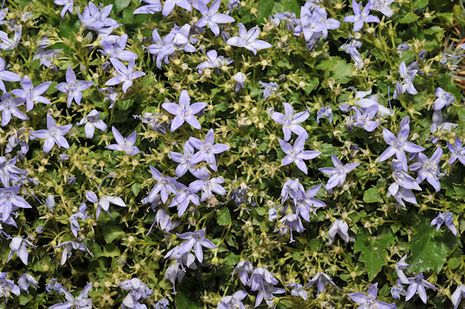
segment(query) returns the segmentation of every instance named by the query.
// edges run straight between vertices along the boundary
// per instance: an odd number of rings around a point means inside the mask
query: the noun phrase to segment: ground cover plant
[[[0,308],[267,308],[458,308],[465,304],[464,250],[465,216],[465,111],[462,98],[465,16],[463,2],[443,0],[284,0],[280,1],[216,0],[120,0],[95,2],[83,0],[4,0],[0,15]]]

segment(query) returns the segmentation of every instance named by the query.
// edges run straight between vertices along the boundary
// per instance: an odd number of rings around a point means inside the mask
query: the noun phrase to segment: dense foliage
[[[436,308],[457,307],[465,293],[464,239],[465,225],[465,114],[461,89],[456,85],[464,52],[460,34],[465,32],[465,14],[461,2],[444,0],[320,0],[244,1],[176,0],[104,0],[102,4],[78,0],[10,0],[0,12],[0,267],[0,307],[109,308],[240,308],[256,306],[286,308],[323,308],[377,305],[381,308]]]

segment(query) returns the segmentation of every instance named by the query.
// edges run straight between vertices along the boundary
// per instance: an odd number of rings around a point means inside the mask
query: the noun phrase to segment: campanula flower
[[[27,172],[17,167],[16,168],[16,163],[17,159],[16,158],[8,159],[4,156],[0,156],[0,180],[4,187],[9,187],[10,181],[14,181],[20,179],[20,177],[27,174]]]
[[[200,200],[198,195],[193,192],[192,188],[180,183],[176,183],[176,193],[175,197],[171,201],[169,207],[177,207],[178,213],[178,217],[181,217],[185,212],[190,204],[191,203],[196,206],[200,206]]]
[[[283,204],[286,201],[290,198],[293,200],[294,204],[296,204],[304,199],[306,195],[305,190],[303,186],[299,181],[299,179],[288,179],[283,186],[283,187],[281,191],[281,200]]]
[[[45,104],[50,104],[50,100],[42,95],[46,92],[52,83],[51,81],[42,83],[35,87],[33,85],[32,81],[28,76],[24,76],[21,82],[22,89],[15,89],[11,92],[16,96],[25,100],[26,104],[26,111],[29,111],[33,109],[35,103],[39,102]]]
[[[24,291],[28,291],[29,289],[29,287],[34,287],[32,288],[37,289],[38,287],[38,283],[37,281],[34,277],[27,273],[23,273],[19,278],[18,281],[18,285],[20,289]]]
[[[357,40],[353,39],[348,43],[343,44],[340,48],[345,52],[350,55],[351,58],[354,62],[355,67],[358,69],[362,69],[364,66],[364,62],[358,49],[362,46],[362,43]]]
[[[411,171],[418,171],[418,177],[417,175],[418,184],[422,182],[426,179],[429,184],[433,186],[436,192],[440,191],[441,187],[439,180],[441,174],[439,165],[443,152],[441,148],[437,148],[430,159],[422,153],[417,154],[417,161],[411,165]]]
[[[110,14],[113,6],[111,4],[104,7],[100,10],[93,2],[89,2],[85,8],[82,14],[78,11],[77,13],[82,26],[87,29],[96,31],[100,34],[108,35],[115,29],[120,25],[114,20],[108,17]]]
[[[320,200],[316,199],[315,197],[321,187],[321,185],[317,185],[305,191],[305,196],[296,204],[298,212],[298,213],[305,221],[309,222],[310,220],[310,213],[315,213],[319,208],[323,208],[326,207],[326,204]]]
[[[41,139],[45,139],[43,147],[43,151],[46,153],[50,152],[55,145],[66,149],[70,148],[68,143],[64,136],[71,130],[72,126],[71,124],[66,125],[62,126],[58,126],[55,121],[50,114],[47,114],[47,129],[38,130],[31,133],[31,137]]]
[[[454,309],[456,309],[458,308],[461,301],[465,296],[465,285],[459,285],[451,296],[451,301],[454,306]]]
[[[29,240],[25,239],[20,236],[17,236],[13,238],[12,239],[9,246],[10,247],[10,251],[8,257],[7,256],[7,261],[11,260],[14,254],[17,254],[20,259],[23,263],[23,264],[28,265],[28,255],[29,257],[28,247],[30,247],[35,248],[35,247]]]
[[[405,301],[409,301],[414,295],[418,294],[425,305],[427,302],[427,296],[426,289],[429,289],[436,290],[436,287],[432,284],[425,280],[423,274],[421,273],[413,277],[408,278],[409,280],[409,286],[407,290]]]
[[[63,18],[66,13],[69,12],[71,15],[73,12],[74,0],[54,0],[54,4],[61,6],[63,6],[63,7],[60,13],[60,16]]]
[[[272,95],[278,90],[279,86],[277,83],[273,82],[268,82],[270,83],[259,81],[260,86],[263,88],[263,98],[266,99]]]
[[[157,197],[160,196],[163,203],[166,203],[170,193],[176,193],[176,180],[172,177],[165,176],[152,166],[150,166],[150,171],[153,179],[157,180],[157,183],[151,190],[148,196],[144,198],[143,203],[150,203],[156,200]]]
[[[107,195],[104,195],[99,198],[98,197],[93,191],[86,191],[85,195],[87,200],[92,203],[97,204],[96,214],[96,218],[98,218],[100,214],[101,210],[103,210],[108,213],[110,204],[112,204],[121,207],[126,207],[126,205],[124,201],[119,197]]]
[[[433,106],[434,110],[437,111],[441,110],[446,107],[447,107],[453,103],[455,99],[453,95],[440,87],[439,86],[436,90],[435,95],[436,95],[436,99]]]
[[[67,105],[69,109],[73,100],[79,105],[80,105],[82,98],[82,91],[83,91],[89,88],[93,85],[92,81],[77,80],[74,71],[69,65],[66,72],[66,82],[59,83],[56,87],[58,90],[68,95],[67,100]]]
[[[348,295],[351,300],[358,304],[358,308],[364,309],[367,308],[390,309],[395,309],[396,305],[393,303],[390,304],[377,300],[378,286],[377,288],[378,282],[370,286],[367,294],[359,292],[351,293]]]
[[[162,5],[160,1],[158,0],[141,0],[146,4],[142,6],[137,8],[133,13],[134,15],[139,14],[154,14],[162,11]]]
[[[404,200],[412,204],[417,204],[415,196],[411,190],[415,190],[422,191],[416,180],[408,174],[406,170],[404,170],[400,161],[394,160],[392,164],[393,173],[392,174],[394,181],[388,188],[389,195],[392,195],[401,206],[405,207]]]
[[[233,271],[233,275],[236,274],[241,282],[245,285],[248,285],[249,280],[249,276],[253,271],[253,265],[248,261],[240,261],[235,267]]]
[[[123,61],[131,61],[136,60],[138,56],[134,52],[126,50],[125,49],[128,37],[127,33],[120,36],[116,35],[111,35],[105,36],[100,42],[100,46],[104,49],[99,51],[104,55]]]
[[[116,71],[116,76],[112,78],[105,83],[106,86],[113,86],[122,83],[122,89],[125,94],[128,90],[133,84],[133,80],[140,77],[145,76],[145,73],[140,71],[134,71],[135,63],[135,59],[130,59],[127,67],[122,63],[118,60],[110,57],[110,62],[111,62]]]
[[[0,272],[0,297],[4,298],[4,302],[6,306],[7,299],[13,294],[17,296],[19,296],[21,293],[20,287],[14,283],[14,281],[10,279],[7,279],[7,273],[5,272]]]
[[[330,177],[325,187],[327,191],[328,190],[332,189],[338,186],[342,186],[344,183],[348,174],[360,165],[360,163],[350,163],[343,165],[341,161],[334,155],[332,155],[331,158],[334,167],[329,167],[319,168],[320,171],[326,175],[330,176]]]
[[[290,144],[280,139],[279,142],[281,148],[286,155],[282,160],[281,166],[285,166],[290,164],[295,163],[300,170],[306,174],[308,173],[308,170],[304,160],[309,160],[313,159],[317,157],[321,154],[319,151],[311,150],[304,150],[304,146],[305,142],[307,136],[303,135],[298,136],[293,145]]]
[[[0,207],[1,221],[6,223],[10,217],[17,209],[22,208],[32,208],[32,206],[22,197],[18,195],[20,187],[17,186],[10,187],[0,188]]]
[[[4,81],[13,82],[20,81],[21,77],[17,74],[13,72],[6,70],[6,63],[4,59],[5,58],[0,57],[0,88],[3,92],[7,91],[4,84]]]
[[[238,23],[239,31],[239,36],[232,37],[227,40],[226,44],[237,47],[242,47],[247,49],[251,51],[255,54],[260,50],[270,48],[273,46],[271,44],[262,40],[257,39],[260,34],[260,29],[256,26],[248,30],[246,28],[242,23]]]
[[[331,124],[333,121],[333,115],[331,107],[327,106],[329,107],[324,107],[319,109],[317,113],[317,117],[316,120],[319,125],[321,119],[327,119]]]
[[[14,50],[18,45],[21,38],[22,32],[22,27],[19,25],[14,27],[14,34],[13,38],[10,38],[7,33],[3,32],[5,31],[0,31],[0,49],[5,51]]]
[[[452,213],[448,211],[444,212],[440,212],[431,222],[431,225],[433,225],[437,228],[435,229],[438,230],[444,225],[456,236],[457,236],[457,230],[454,224],[453,217]]]
[[[196,22],[195,27],[201,28],[208,27],[212,31],[215,36],[219,36],[220,30],[218,24],[224,24],[231,23],[235,21],[235,19],[226,14],[218,13],[219,8],[222,0],[214,0],[210,7],[206,7],[208,2],[202,1],[195,1],[194,6],[203,16]]]
[[[187,0],[165,0],[164,3],[162,11],[163,16],[168,16],[176,6],[180,7],[190,12],[192,11],[192,8],[191,1]]]
[[[351,129],[353,126],[361,128],[368,132],[372,132],[379,126],[379,122],[374,119],[378,111],[378,107],[374,105],[366,109],[362,110],[356,107],[351,107],[355,114],[351,118],[347,118],[348,120],[348,125]]]
[[[410,132],[410,118],[407,116],[401,120],[400,124],[400,128],[397,138],[390,130],[383,128],[383,137],[385,141],[389,146],[376,160],[376,162],[382,162],[395,155],[396,157],[401,163],[404,170],[407,170],[408,166],[407,157],[405,152],[412,153],[417,153],[421,152],[426,149],[413,143],[407,140]]]
[[[134,131],[127,137],[123,137],[119,131],[114,127],[112,127],[112,132],[116,142],[116,144],[111,144],[105,147],[107,148],[107,149],[119,151],[124,151],[127,155],[132,156],[137,154],[141,152],[140,151],[138,147],[134,145],[136,142],[137,137],[137,133],[138,132]]]
[[[49,309],[66,309],[70,308],[81,309],[92,309],[92,299],[90,299],[88,295],[92,287],[92,283],[88,283],[83,289],[77,297],[75,297],[62,286],[59,292],[65,296],[66,302],[50,306]]]
[[[345,221],[341,220],[336,220],[332,225],[329,231],[328,236],[329,240],[329,244],[332,244],[334,241],[336,236],[339,235],[342,240],[347,243],[353,240],[350,236],[349,233],[349,227],[347,223]]]
[[[83,118],[82,119],[78,124],[79,125],[85,125],[85,132],[86,138],[91,139],[93,138],[95,130],[96,129],[101,130],[99,131],[104,132],[107,130],[107,126],[104,121],[100,119],[100,114],[101,113],[94,109],[92,111]]]
[[[235,87],[235,91],[237,92],[240,90],[244,88],[245,83],[246,79],[246,75],[241,72],[237,72],[233,77],[236,83]]]
[[[185,241],[179,246],[179,254],[184,254],[194,250],[195,256],[197,260],[201,263],[203,262],[203,252],[202,247],[210,249],[215,249],[216,247],[211,241],[206,238],[206,233],[205,229],[201,229],[193,232],[187,232],[180,234],[175,234],[181,239]],[[170,253],[168,252],[167,256]]]
[[[276,287],[277,284],[279,284],[278,280],[267,270],[261,267],[256,267],[253,271],[249,279],[248,284],[253,292],[258,292],[255,303],[255,307],[257,307],[265,300],[268,306],[271,306],[273,302],[274,294],[285,294],[285,289]]]
[[[214,132],[212,128],[207,132],[204,142],[196,138],[192,137],[189,138],[189,142],[192,146],[198,150],[192,157],[191,161],[194,165],[203,161],[206,162],[213,171],[217,171],[217,167],[215,155],[219,154],[230,149],[228,145],[219,143],[215,144],[214,141]]]
[[[193,157],[195,150],[193,146],[191,145],[189,141],[185,141],[183,148],[183,153],[173,152],[169,152],[169,157],[178,164],[175,171],[177,177],[181,177],[188,171],[193,175],[198,178],[200,178],[209,173],[205,167],[196,168],[191,159]]]
[[[201,126],[197,119],[195,115],[201,112],[207,105],[205,102],[198,102],[191,104],[190,101],[190,96],[186,90],[182,90],[179,99],[179,103],[175,103],[171,102],[162,104],[162,108],[171,114],[175,116],[172,121],[170,130],[173,132],[181,126],[186,122],[196,129],[200,130]]]
[[[222,297],[220,301],[217,306],[217,309],[244,309],[246,308],[242,302],[248,294],[243,290],[238,290],[240,291],[237,291],[231,295],[226,296]]]
[[[302,233],[305,229],[303,226],[302,222],[298,214],[290,213],[288,214],[287,214],[282,218],[280,220],[283,229],[281,232],[282,236],[288,232],[290,233],[290,239],[289,243],[293,243],[295,241],[293,237],[293,233],[294,231],[298,233]]]
[[[124,298],[122,303],[124,308],[135,308],[133,309],[142,308],[146,308],[145,305],[140,304],[140,301],[149,297],[153,294],[153,290],[151,289],[138,278],[133,278],[124,281],[120,283],[119,287],[124,290],[129,291],[129,292]]]
[[[205,178],[196,180],[191,183],[188,187],[195,193],[201,191],[201,195],[200,200],[201,202],[205,201],[214,196],[213,192],[220,195],[226,195],[226,190],[221,186],[224,182],[224,178],[220,176],[221,177]]]
[[[87,205],[84,203],[82,203],[79,208],[78,212],[75,213],[69,217],[70,227],[73,234],[77,239],[78,236],[79,231],[80,233],[81,228],[78,220],[84,220],[88,218],[87,209]]]
[[[360,4],[356,0],[352,0],[352,7],[354,15],[344,17],[344,22],[353,23],[353,31],[356,32],[360,31],[363,27],[365,23],[378,23],[380,22],[379,18],[373,15],[369,15],[373,5],[371,1],[368,2],[362,10]]]
[[[413,83],[413,81],[417,73],[417,70],[413,69],[407,68],[405,62],[401,62],[400,66],[399,67],[399,74],[402,80],[396,83],[394,94],[393,97],[395,99],[401,94],[408,93],[412,95],[416,95],[418,92],[415,87]]]
[[[309,299],[308,298],[308,293],[303,287],[301,284],[293,283],[292,283],[287,286],[292,288],[291,293],[291,295],[296,297],[300,297],[305,300]]]
[[[282,125],[282,129],[284,134],[284,141],[289,141],[291,138],[291,133],[294,133],[300,136],[303,135],[307,135],[306,130],[299,124],[305,121],[309,116],[309,112],[305,111],[294,113],[294,108],[287,102],[283,103],[285,113],[284,114],[277,112],[273,112],[270,117],[276,122],[281,125]]]
[[[465,146],[464,148],[461,141],[457,136],[453,145],[448,143],[448,148],[451,153],[450,159],[449,160],[449,164],[453,164],[457,159],[464,165],[465,165]]]
[[[205,61],[201,63],[196,67],[198,71],[199,74],[202,74],[203,70],[207,68],[221,68],[222,66],[226,66],[233,62],[230,58],[226,58],[223,56],[218,56],[218,54],[216,50],[210,50],[206,53],[207,57],[207,61]]]
[[[66,263],[67,259],[71,257],[72,256],[72,252],[73,250],[77,250],[85,252],[92,256],[92,254],[90,251],[83,243],[75,241],[67,241],[62,243],[61,243],[54,247],[55,248],[63,248],[61,259],[61,265],[63,265]]]
[[[25,114],[18,108],[24,104],[25,100],[21,98],[16,98],[12,97],[10,93],[4,93],[0,98],[0,110],[2,119],[1,124],[2,127],[8,125],[12,118],[12,116],[21,120],[25,120],[29,119],[26,114]]]
[[[316,284],[317,290],[317,294],[319,294],[325,291],[326,289],[326,285],[330,284],[331,285],[335,287],[336,287],[336,285],[333,281],[331,277],[326,274],[322,272],[317,272],[313,277],[313,278],[308,281],[307,287],[311,287]]]
[[[372,10],[380,12],[387,17],[391,17],[393,15],[393,11],[391,7],[390,7],[393,2],[394,4],[394,0],[371,0],[372,4]]]
[[[378,102],[378,98],[377,94],[372,94],[372,90],[371,89],[367,91],[356,91],[355,96],[355,104],[365,110],[375,106],[377,107],[377,113],[381,116],[390,116],[394,113],[391,110],[385,107]]]

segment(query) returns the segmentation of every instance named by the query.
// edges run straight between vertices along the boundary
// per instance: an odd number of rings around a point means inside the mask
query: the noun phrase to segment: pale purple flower
[[[137,154],[141,152],[140,151],[138,147],[134,145],[136,142],[137,137],[137,133],[138,132],[134,131],[127,137],[123,137],[119,131],[114,127],[112,127],[112,132],[116,142],[116,144],[111,144],[105,147],[107,148],[107,149],[119,151],[124,151],[127,155],[132,156]]]
[[[101,130],[99,131],[104,132],[107,130],[107,126],[104,121],[100,119],[100,114],[101,113],[94,109],[92,111],[83,118],[82,119],[78,124],[79,125],[85,125],[85,132],[86,138],[91,139],[93,138],[95,130],[96,129]]]
[[[31,286],[35,289],[39,288],[38,287],[38,283],[36,279],[34,277],[27,273],[23,273],[19,278],[18,281],[18,285],[20,289],[24,291],[28,291],[30,286]]]
[[[362,69],[364,66],[364,62],[358,49],[362,46],[362,43],[357,40],[353,39],[348,43],[343,44],[340,48],[345,52],[350,55],[351,58],[354,62],[355,67],[358,69]]]
[[[42,65],[48,68],[55,67],[52,62],[62,53],[62,49],[45,50],[40,48],[39,48],[37,52],[33,57],[33,60],[39,60],[40,62],[41,67]]]
[[[210,7],[206,7],[208,2],[204,1],[198,1],[194,2],[194,6],[202,15],[195,25],[196,27],[201,28],[208,27],[212,31],[215,36],[219,36],[220,30],[218,24],[224,24],[231,23],[235,21],[235,19],[226,14],[218,13],[219,8],[222,0],[214,0]]]
[[[454,306],[454,309],[456,309],[458,308],[461,301],[465,296],[465,285],[459,285],[451,296],[451,301]]]
[[[16,167],[16,163],[17,159],[16,158],[8,159],[4,156],[0,156],[0,180],[2,183],[4,187],[9,187],[9,183],[10,181],[14,181],[20,179],[23,175],[27,175],[26,171]]]
[[[457,159],[463,164],[461,165],[465,165],[465,146],[464,148],[461,141],[457,136],[453,145],[448,143],[448,148],[451,153],[450,159],[449,160],[449,164],[453,164]]]
[[[277,83],[273,82],[268,82],[270,83],[259,81],[260,86],[263,88],[263,98],[266,99],[272,95],[278,90],[279,86]]]
[[[213,171],[217,171],[216,155],[226,151],[230,148],[228,145],[219,143],[215,144],[214,141],[214,130],[210,129],[207,133],[204,142],[196,138],[192,137],[189,138],[189,143],[199,151],[193,155],[191,161],[194,165],[203,161],[206,162]]]
[[[0,49],[6,51],[10,50],[14,50],[18,45],[21,38],[22,32],[22,26],[17,24],[14,28],[14,34],[13,38],[9,39],[8,34],[3,31],[0,31]]]
[[[397,274],[398,278],[398,280],[397,284],[407,284],[410,282],[409,281],[404,272],[404,270],[408,268],[410,266],[406,261],[407,256],[403,256],[396,264],[395,266],[395,270]],[[402,289],[403,291],[403,286]]]
[[[255,54],[260,50],[270,48],[273,46],[271,44],[262,40],[257,39],[260,34],[260,29],[256,26],[248,30],[245,27],[242,23],[238,23],[239,31],[239,36],[232,37],[227,40],[226,44],[237,47],[242,47],[247,49],[251,51]]]
[[[300,297],[305,300],[309,299],[308,298],[308,293],[303,287],[301,284],[293,283],[292,283],[287,286],[292,288],[291,293],[291,295],[296,297]]]
[[[406,295],[406,292],[400,280],[397,280],[396,285],[392,286],[390,290],[391,296],[395,299],[400,299],[401,297]]]
[[[162,5],[160,1],[161,0],[141,0],[146,4],[136,9],[133,13],[134,15],[139,14],[154,14],[162,11]]]
[[[369,0],[372,2],[372,6],[371,10],[380,12],[387,17],[391,17],[393,15],[393,11],[391,7],[390,6],[393,2],[394,4],[394,0]]]
[[[169,309],[169,300],[167,298],[163,298],[161,299],[155,303],[154,308],[155,309]]]
[[[69,217],[70,227],[73,234],[76,238],[78,237],[78,233],[79,233],[81,229],[80,224],[78,220],[84,220],[88,218],[87,209],[87,205],[84,203],[82,203],[79,208],[78,212],[73,214]]]
[[[429,289],[436,290],[436,287],[432,284],[425,280],[423,274],[421,273],[413,277],[408,278],[409,280],[409,286],[407,290],[405,301],[409,301],[414,295],[418,294],[425,305],[427,302],[427,296],[426,289]]]
[[[205,175],[208,175],[208,171],[205,167],[197,168],[195,166],[191,160],[194,154],[195,150],[193,146],[191,145],[189,141],[185,141],[183,148],[183,153],[173,152],[169,152],[169,157],[178,164],[175,171],[177,177],[181,177],[188,171],[193,175],[198,178],[200,178]]]
[[[298,123],[304,122],[309,116],[309,112],[305,111],[294,113],[293,107],[288,103],[283,103],[285,112],[284,114],[277,112],[273,112],[270,117],[276,122],[281,125],[282,125],[282,129],[284,134],[284,141],[288,141],[291,137],[291,133],[294,133],[300,136],[303,135],[307,135],[306,130]]]
[[[17,254],[20,259],[23,263],[23,264],[28,265],[28,258],[29,254],[27,249],[30,247],[35,248],[35,246],[30,242],[27,239],[23,239],[21,236],[17,236],[13,238],[12,239],[9,246],[10,247],[10,251],[8,256],[7,261],[11,260],[14,254]]]
[[[54,4],[61,6],[63,6],[63,7],[60,14],[62,18],[63,18],[66,13],[69,12],[71,15],[73,12],[74,0],[54,0]]]
[[[333,115],[331,107],[323,107],[319,109],[317,113],[317,117],[316,120],[319,125],[321,119],[327,119],[331,124],[333,121]]]
[[[66,125],[62,126],[57,126],[55,121],[50,114],[47,114],[47,129],[38,130],[31,133],[31,137],[41,139],[45,139],[43,147],[43,151],[46,153],[50,152],[55,145],[62,148],[68,149],[69,145],[67,141],[64,136],[71,130],[72,126],[71,124]]]
[[[0,297],[4,299],[4,303],[6,306],[6,302],[9,297],[13,294],[17,296],[19,296],[21,292],[20,288],[19,286],[15,284],[13,280],[7,279],[7,273],[5,272],[0,272]]]
[[[396,309],[396,305],[393,303],[390,304],[377,300],[378,286],[377,288],[378,282],[370,286],[368,290],[367,294],[359,292],[351,293],[348,295],[351,300],[358,304],[357,308],[364,309],[372,308],[383,309]]]
[[[50,86],[52,82],[46,82],[42,83],[35,87],[33,85],[32,81],[28,76],[24,76],[21,82],[22,89],[15,89],[11,91],[14,95],[25,100],[26,102],[26,111],[29,111],[33,109],[35,103],[38,102],[45,104],[50,104],[50,100],[41,95],[45,93]]]
[[[207,69],[208,68],[221,68],[222,66],[226,66],[233,62],[231,58],[226,58],[223,56],[218,56],[218,54],[216,50],[210,50],[206,53],[207,57],[207,61],[205,61],[201,63],[196,67],[197,69],[199,74],[202,74],[203,70]]]
[[[439,230],[444,224],[456,237],[457,235],[457,230],[454,224],[453,220],[453,216],[451,212],[447,211],[448,212],[442,212],[437,215],[431,222],[431,225],[435,225],[436,229],[437,230]]]
[[[185,241],[179,246],[179,254],[184,254],[190,252],[194,249],[195,256],[197,260],[201,263],[203,262],[203,256],[204,256],[202,247],[210,249],[215,249],[216,247],[211,241],[206,238],[206,233],[205,229],[201,229],[193,232],[186,232],[181,234],[177,234],[178,238],[179,238]]]
[[[176,193],[176,180],[172,177],[165,176],[158,171],[157,169],[150,165],[150,171],[152,175],[153,179],[154,179],[158,182],[151,190],[148,196],[144,198],[143,203],[150,203],[156,200],[157,197],[160,196],[163,203],[166,203],[170,193]]]
[[[241,72],[237,72],[233,77],[236,83],[235,87],[235,91],[237,92],[240,90],[244,88],[245,83],[246,79],[246,75]]]
[[[293,233],[294,231],[298,233],[302,233],[305,229],[303,226],[302,222],[298,214],[290,213],[289,213],[279,220],[282,225],[281,226],[282,230],[279,232],[283,235],[287,233],[288,231],[290,234],[290,238],[289,243],[293,243],[295,241],[293,237]]]
[[[116,76],[112,78],[105,83],[106,86],[113,86],[122,83],[122,89],[125,94],[128,90],[133,84],[133,80],[141,77],[147,75],[143,72],[139,71],[134,71],[135,63],[135,59],[130,59],[127,67],[122,63],[118,60],[110,57],[110,62],[111,62],[116,71]]]
[[[1,216],[0,218],[1,222],[6,222],[4,223],[10,222],[9,220],[12,214],[16,210],[20,208],[32,208],[32,206],[22,197],[18,195],[20,187],[18,186],[13,186],[11,187],[0,188],[0,212]]]
[[[125,49],[128,37],[127,33],[120,36],[116,35],[109,35],[104,37],[100,42],[100,46],[102,46],[103,50],[100,50],[103,55],[109,56],[112,58],[118,59],[124,61],[130,61],[135,60],[138,56],[134,52],[126,50]]]
[[[330,244],[332,244],[335,239],[335,238],[338,234],[342,240],[347,243],[352,240],[352,239],[349,234],[349,227],[347,223],[345,221],[341,220],[336,220],[332,225],[328,233],[329,243]]]
[[[401,206],[405,207],[404,200],[412,204],[417,204],[415,196],[411,190],[415,190],[422,191],[416,180],[408,174],[406,170],[404,170],[400,161],[394,160],[392,164],[393,171],[392,175],[395,182],[391,184],[388,189],[389,194],[387,196],[392,195]]]
[[[401,120],[400,124],[400,128],[397,138],[393,133],[387,129],[383,128],[383,137],[385,141],[389,146],[376,160],[376,162],[382,162],[395,155],[396,157],[401,163],[404,170],[407,170],[408,166],[407,157],[405,152],[412,153],[417,153],[421,152],[426,149],[413,143],[407,140],[410,132],[410,118],[407,116]]]
[[[176,286],[175,288],[176,281],[181,282],[183,278],[186,273],[186,271],[184,267],[176,261],[176,263],[175,264],[171,264],[167,269],[164,275],[164,278],[168,280],[172,283],[173,287],[173,293],[176,293]],[[195,257],[192,258],[195,260]]]
[[[140,304],[140,301],[149,297],[153,294],[153,290],[151,289],[138,278],[134,278],[123,281],[119,284],[120,288],[129,292],[123,300],[122,304],[123,308],[129,308],[140,309],[147,307],[144,305]]]
[[[92,81],[77,80],[74,71],[69,65],[66,72],[66,82],[59,83],[56,87],[58,90],[64,93],[67,93],[68,96],[67,101],[67,105],[69,109],[73,100],[79,105],[80,105],[82,98],[82,91],[83,91],[89,88],[93,85]]]
[[[186,186],[186,185],[177,182],[176,187],[176,194],[170,203],[169,207],[177,207],[178,213],[178,217],[180,217],[184,214],[188,207],[191,203],[196,206],[200,206],[200,200],[198,195],[193,192],[192,188]]]
[[[350,118],[348,118],[349,122],[348,124],[350,129],[353,126],[361,128],[368,132],[372,132],[379,126],[379,122],[377,120],[373,120],[378,112],[378,107],[374,105],[366,109],[362,110],[356,107],[352,107],[352,110],[356,113]]]
[[[305,221],[310,222],[310,213],[316,213],[317,209],[326,207],[326,204],[320,200],[316,199],[315,197],[322,185],[316,185],[306,191],[304,197],[296,203],[296,208],[297,206],[298,213]]]
[[[273,302],[274,294],[284,294],[285,290],[281,288],[275,287],[275,285],[279,284],[278,280],[267,270],[264,268],[259,267],[255,268],[250,276],[248,284],[253,292],[258,292],[255,303],[255,307],[257,307],[265,300],[268,306],[271,306]]]
[[[418,183],[422,183],[426,179],[429,184],[433,186],[436,192],[440,191],[441,186],[439,180],[441,176],[440,167],[439,165],[443,152],[441,148],[437,148],[430,159],[422,153],[417,154],[417,161],[411,165],[411,171],[418,171],[417,179]]]
[[[417,73],[417,70],[413,69],[407,68],[405,62],[402,62],[399,67],[399,74],[402,80],[396,83],[394,94],[393,97],[395,99],[401,94],[408,93],[412,95],[416,95],[418,92],[415,87],[413,83],[413,81]]]
[[[179,99],[179,103],[175,103],[171,102],[162,104],[162,108],[171,114],[175,116],[172,121],[170,130],[173,132],[181,126],[186,122],[196,129],[200,130],[201,126],[197,119],[195,115],[201,112],[207,105],[205,102],[198,102],[191,104],[190,101],[190,96],[186,90],[182,90]]]
[[[365,110],[366,110],[375,106],[377,107],[377,113],[382,116],[390,116],[394,113],[391,110],[385,107],[378,102],[378,98],[377,94],[372,94],[371,95],[372,91],[371,89],[367,91],[356,91],[355,96],[355,104]]]
[[[20,81],[21,77],[17,74],[10,71],[6,70],[6,65],[5,61],[1,56],[0,59],[0,88],[3,92],[7,91],[4,84],[4,81],[13,82]]]
[[[313,159],[317,157],[321,154],[319,151],[311,150],[304,150],[304,146],[307,136],[305,135],[298,136],[293,145],[290,144],[280,139],[279,142],[281,148],[286,155],[282,160],[281,166],[285,166],[290,164],[295,163],[300,170],[306,174],[308,173],[308,170],[304,160],[309,160]]]
[[[21,120],[25,120],[29,119],[26,114],[23,113],[18,107],[24,104],[25,100],[21,98],[16,98],[12,97],[10,93],[4,93],[0,98],[0,110],[2,119],[1,124],[2,127],[6,126],[11,120],[13,116]]]
[[[156,213],[155,218],[153,225],[156,224],[160,229],[161,230],[168,233],[178,226],[179,226],[180,222],[172,220],[169,213],[164,209],[160,208]]]
[[[168,16],[176,6],[180,7],[190,12],[192,11],[192,8],[191,1],[187,0],[166,0],[164,3],[162,11],[163,16]]]
[[[299,181],[299,179],[288,179],[283,186],[283,187],[281,191],[281,200],[283,204],[286,201],[290,198],[293,200],[294,204],[296,204],[304,199],[306,195],[305,190],[303,186]]]
[[[98,197],[93,191],[86,191],[85,195],[87,200],[92,203],[97,204],[96,214],[96,218],[98,218],[100,214],[101,210],[103,210],[108,213],[109,213],[109,208],[110,204],[112,204],[121,207],[126,207],[126,205],[124,201],[119,197],[107,195],[104,195],[99,198]]]
[[[218,177],[199,179],[192,182],[188,187],[195,193],[201,191],[201,195],[200,200],[201,202],[205,201],[214,196],[214,193],[221,195],[226,195],[226,190],[221,186],[224,182],[224,177]]]
[[[315,41],[321,38],[325,39],[328,35],[328,30],[334,30],[339,28],[340,22],[334,19],[330,18],[328,20],[326,9],[318,6],[311,7],[306,5],[301,6],[300,19],[295,30],[295,35],[303,33],[304,37],[307,42]]]
[[[50,306],[49,309],[93,309],[92,303],[92,299],[89,298],[88,294],[92,288],[92,283],[88,283],[83,289],[77,297],[75,297],[62,286],[57,291],[65,296],[66,302]]]
[[[233,275],[236,274],[240,280],[244,285],[248,285],[249,279],[249,275],[252,273],[253,269],[253,265],[248,261],[240,261],[236,266],[233,271]]]
[[[360,31],[363,27],[365,23],[378,23],[380,22],[379,18],[373,15],[369,15],[373,5],[371,1],[368,2],[362,10],[361,6],[356,0],[352,0],[352,7],[354,15],[344,17],[344,22],[353,23],[353,31],[356,32]]]
[[[61,243],[54,247],[55,248],[63,248],[61,259],[61,265],[63,265],[66,263],[67,259],[71,257],[72,255],[72,251],[74,250],[78,250],[83,252],[87,252],[89,255],[93,256],[93,255],[90,251],[83,243],[75,241],[67,241],[62,243]]]
[[[100,10],[93,2],[89,2],[87,6],[84,9],[83,13],[77,12],[80,21],[82,26],[87,29],[96,31],[100,34],[108,35],[115,29],[120,25],[116,21],[108,17],[110,15],[112,8],[111,4],[104,7]]]
[[[330,176],[330,177],[325,187],[327,191],[328,190],[332,189],[338,186],[342,186],[344,183],[348,174],[360,165],[360,163],[350,163],[343,165],[341,161],[334,155],[332,155],[331,158],[334,167],[329,167],[319,168],[320,171],[326,175]]]
[[[436,99],[433,106],[434,110],[437,111],[441,110],[445,107],[447,107],[453,103],[455,99],[453,95],[440,87],[439,86],[436,90],[435,95],[436,95]]]
[[[217,309],[244,309],[246,308],[242,302],[247,296],[247,294],[244,290],[241,290],[237,291],[231,295],[226,296],[222,297],[220,301],[217,306]]]
[[[331,285],[335,287],[336,287],[336,285],[333,281],[331,277],[326,274],[322,272],[317,272],[313,277],[313,278],[308,281],[307,287],[311,287],[316,284],[317,288],[317,294],[319,294],[325,291],[326,289],[326,285],[330,284]]]

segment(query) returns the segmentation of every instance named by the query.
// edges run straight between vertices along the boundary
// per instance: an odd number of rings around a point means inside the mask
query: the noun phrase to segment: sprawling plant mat
[[[89,1],[85,0],[3,0],[0,15],[0,308],[221,308],[457,308],[465,304],[464,212],[465,208],[465,109],[463,103],[465,40],[465,13],[463,1],[435,0],[278,0],[142,0]]]

